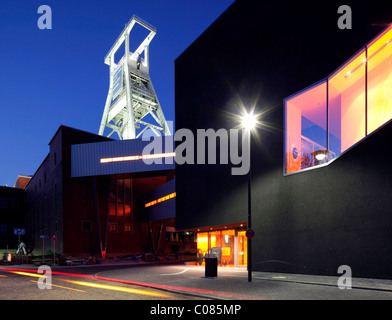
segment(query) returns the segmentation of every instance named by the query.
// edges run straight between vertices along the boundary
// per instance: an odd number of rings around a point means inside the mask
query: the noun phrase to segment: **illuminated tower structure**
[[[149,71],[149,46],[156,33],[156,29],[148,23],[134,15],[124,29],[106,56],[104,61],[110,68],[110,80],[109,89],[103,114],[99,130],[99,135],[104,135],[105,128],[110,128],[111,132],[106,136],[110,137],[113,133],[117,133],[120,139],[134,139],[140,137],[146,129],[150,129],[158,136],[171,134],[166,120],[150,78]],[[130,52],[129,47],[131,32],[136,23],[149,31],[149,33],[134,52]],[[125,41],[125,52],[121,59],[117,64],[115,61],[115,55]]]

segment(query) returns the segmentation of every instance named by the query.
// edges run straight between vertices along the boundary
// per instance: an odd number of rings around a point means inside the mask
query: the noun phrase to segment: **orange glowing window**
[[[231,247],[222,247],[222,256],[230,256],[231,254]]]
[[[124,162],[127,161],[146,160],[163,158],[174,157],[175,157],[175,152],[171,152],[172,153],[147,154],[145,155],[136,155],[120,157],[104,158],[100,158],[100,163]]]
[[[357,142],[365,137],[365,126],[366,122],[365,118],[366,102],[365,96],[366,80],[366,51],[363,50],[331,76],[328,79],[328,85],[329,137],[329,151],[335,156],[339,155]]]
[[[368,121],[368,133],[372,132],[376,129],[381,126],[392,118],[392,37],[392,29],[390,28],[378,39],[372,42],[368,47],[368,115],[367,113]]]
[[[327,113],[326,109],[327,101],[327,86],[325,81],[310,88],[303,93],[292,98],[286,101],[286,141],[285,146],[286,152],[286,173],[293,172],[320,164],[320,160],[316,158],[317,153],[327,149],[327,123],[326,119]]]
[[[208,240],[208,233],[204,232],[206,233],[198,233],[197,236],[197,248],[203,255],[207,252],[208,252],[209,247]]]
[[[337,71],[321,82],[285,100],[285,174],[302,170],[319,164],[326,163],[345,152],[372,132],[392,119],[392,25],[391,25],[337,70]]]
[[[176,192],[170,194],[145,204],[145,208],[155,205],[155,204],[163,202],[176,197]]]

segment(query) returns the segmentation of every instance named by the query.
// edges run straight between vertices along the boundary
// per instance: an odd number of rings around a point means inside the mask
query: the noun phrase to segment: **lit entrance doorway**
[[[214,257],[218,258],[218,266],[236,267],[247,266],[247,239],[245,235],[245,231],[236,229],[224,229],[226,230],[221,230],[205,232],[197,232],[197,245],[199,260],[199,264],[204,264],[204,257]]]

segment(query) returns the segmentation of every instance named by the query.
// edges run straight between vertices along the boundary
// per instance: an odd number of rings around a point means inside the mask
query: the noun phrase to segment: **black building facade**
[[[25,229],[25,221],[26,201],[26,197],[25,190],[18,188],[0,186],[0,244],[1,248],[7,248],[12,249],[17,248],[19,239],[18,235],[15,235],[15,229]],[[21,240],[25,241],[25,235],[21,235]]]
[[[285,128],[284,117],[285,99],[329,75],[387,27],[392,21],[392,7],[380,1],[365,3],[350,1],[344,3],[351,7],[352,29],[340,29],[338,25],[340,1],[313,2],[237,1],[202,34],[175,62],[176,90],[176,128],[189,128],[196,135],[197,129],[230,129],[239,126],[234,116],[244,108],[260,113],[262,125],[252,137],[252,227],[255,231],[252,248],[253,270],[335,275],[340,265],[350,265],[354,276],[390,278],[392,274],[392,245],[390,238],[392,231],[392,170],[389,160],[389,142],[392,136],[392,125],[388,122],[328,165],[288,175],[284,174],[284,158]],[[235,176],[231,174],[231,165],[185,164],[176,166],[176,229],[197,231],[223,230],[230,226],[247,226],[247,175]]]

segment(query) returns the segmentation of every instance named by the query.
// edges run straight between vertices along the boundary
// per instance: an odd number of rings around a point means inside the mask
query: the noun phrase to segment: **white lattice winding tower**
[[[110,65],[110,82],[109,89],[99,131],[99,135],[103,135],[106,127],[110,128],[111,132],[107,135],[108,137],[116,132],[120,139],[132,139],[140,137],[143,132],[149,128],[158,136],[171,134],[167,123],[153,86],[149,74],[149,45],[156,33],[156,29],[148,23],[134,15],[124,29],[108,53],[105,58],[105,64]],[[129,41],[132,30],[136,23],[147,29],[149,33],[134,52],[130,52],[129,47]],[[114,58],[116,53],[125,41],[125,54],[117,64]]]

